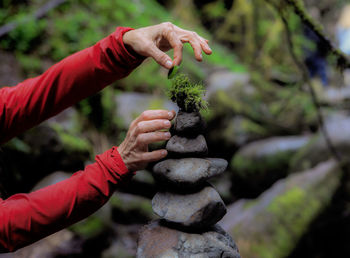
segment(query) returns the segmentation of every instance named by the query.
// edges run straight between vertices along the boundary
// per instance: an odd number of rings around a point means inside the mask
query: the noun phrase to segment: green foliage
[[[87,139],[82,138],[72,134],[66,131],[58,124],[54,124],[52,127],[56,132],[59,136],[64,146],[67,151],[72,153],[77,152],[79,152],[91,154],[92,150],[92,147],[90,143]]]
[[[71,226],[70,229],[72,231],[76,234],[82,237],[87,239],[95,237],[102,233],[106,228],[107,227],[106,223],[104,223],[102,219],[95,216],[91,216]]]
[[[207,109],[208,104],[202,97],[205,92],[204,86],[202,84],[198,84],[192,83],[187,75],[181,74],[172,79],[172,84],[168,91],[168,97],[174,102],[183,110],[187,112],[196,111],[203,109]]]

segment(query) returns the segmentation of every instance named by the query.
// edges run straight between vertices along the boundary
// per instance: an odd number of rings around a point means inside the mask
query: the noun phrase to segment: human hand
[[[175,111],[159,110],[149,110],[143,112],[140,116],[133,121],[130,126],[126,137],[119,147],[118,150],[127,168],[131,171],[136,171],[145,168],[148,163],[162,159],[167,155],[167,151],[164,149],[148,152],[148,144],[155,142],[162,141],[170,139],[171,135],[168,131],[164,132],[159,130],[168,129],[172,126],[170,122],[175,116]]]
[[[129,31],[123,35],[123,41],[125,45],[132,48],[137,53],[143,56],[154,58],[157,63],[168,69],[169,69],[175,65],[180,65],[182,58],[182,52],[183,44],[187,42],[190,43],[194,51],[195,57],[198,61],[202,61],[202,51],[209,55],[212,53],[207,40],[197,34],[196,32],[184,30],[176,26],[169,22],[165,22],[158,25],[151,26]],[[166,54],[163,52],[170,50],[172,47],[174,50],[174,61]]]

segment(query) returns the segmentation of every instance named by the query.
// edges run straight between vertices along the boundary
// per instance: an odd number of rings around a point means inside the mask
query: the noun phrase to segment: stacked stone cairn
[[[207,158],[208,150],[205,138],[202,134],[205,126],[202,118],[199,112],[186,112],[179,110],[174,125],[171,130],[173,137],[167,142],[168,158],[154,165],[153,174],[160,188],[152,200],[152,209],[161,219],[153,221],[141,229],[138,242],[137,258],[190,257],[196,258],[213,257],[229,257],[236,258],[240,257],[237,247],[232,239],[217,223],[226,213],[226,207],[217,191],[206,181],[211,178],[224,172],[227,166],[227,161],[216,158]]]

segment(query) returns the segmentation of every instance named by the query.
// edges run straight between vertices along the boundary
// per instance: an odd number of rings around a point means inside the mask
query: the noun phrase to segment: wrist
[[[134,29],[127,31],[123,34],[123,42],[126,49],[129,53],[131,55],[135,57],[135,58],[142,59],[146,58],[146,57],[138,53],[133,47],[133,43],[132,37],[133,39],[133,34],[136,33]]]

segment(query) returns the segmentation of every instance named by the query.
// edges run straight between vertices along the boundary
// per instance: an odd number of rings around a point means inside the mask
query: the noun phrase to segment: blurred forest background
[[[212,181],[228,206],[228,213],[221,222],[237,243],[243,258],[350,257],[350,182],[348,165],[346,160],[350,153],[350,84],[347,58],[337,49],[341,42],[340,32],[350,28],[350,21],[340,21],[346,5],[346,0],[191,0],[168,1],[162,0],[74,0],[0,0],[0,86],[12,86],[23,80],[40,74],[56,62],[77,51],[92,45],[115,30],[116,26],[142,27],[169,21],[186,29],[192,30],[209,39],[214,54],[205,57],[202,63],[196,62],[189,46],[185,47],[181,71],[187,74],[195,81],[202,81],[206,86],[209,110],[203,113],[208,125],[206,133],[210,156],[222,157],[229,161],[229,167],[222,177]],[[1,146],[1,159],[0,182],[4,197],[20,192],[28,192],[64,179],[94,160],[94,156],[121,142],[131,121],[145,109],[176,108],[164,95],[169,82],[166,70],[148,59],[127,78],[116,82],[102,91]],[[150,200],[157,190],[149,169],[138,173],[129,185],[121,187],[103,208],[87,219],[33,245],[0,257],[90,257],[119,258],[135,257],[137,234],[140,227],[155,217],[152,211]],[[161,144],[151,147],[159,148]]]

